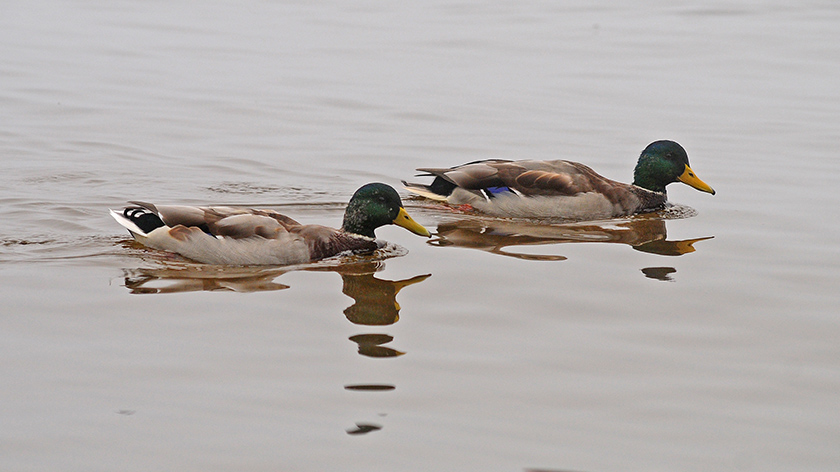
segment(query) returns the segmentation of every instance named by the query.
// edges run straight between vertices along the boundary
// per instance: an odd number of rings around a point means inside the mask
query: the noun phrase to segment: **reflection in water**
[[[396,357],[405,353],[394,349],[381,346],[393,340],[393,336],[381,334],[360,334],[348,338],[359,345],[358,354],[369,357],[381,358]]]
[[[351,384],[344,387],[346,390],[359,391],[390,391],[395,390],[396,386],[385,384]]]
[[[686,240],[673,241],[667,240],[666,225],[663,219],[649,215],[640,215],[635,217],[598,222],[551,224],[474,217],[443,223],[438,226],[436,238],[428,242],[434,245],[474,248],[497,254],[524,259],[549,261],[566,260],[565,256],[544,254],[540,255],[515,253],[503,250],[507,247],[516,246],[592,242],[627,244],[639,251],[662,255],[675,256],[695,251],[693,243],[712,238],[712,236]]]
[[[164,268],[141,268],[124,270],[125,286],[134,294],[156,294],[201,291],[225,291],[248,292],[278,290],[290,288],[273,280],[292,269],[287,267],[282,269],[227,267],[171,262]],[[396,281],[380,279],[373,275],[385,266],[380,260],[324,266],[320,265],[299,267],[304,270],[337,272],[342,278],[342,293],[352,298],[354,302],[343,311],[349,321],[358,325],[374,326],[391,325],[399,320],[400,305],[396,302],[396,296],[403,288],[426,280],[430,273]],[[369,333],[350,336],[350,340],[358,345],[358,353],[363,356],[377,358],[395,358],[405,353],[383,345],[391,342],[394,338],[388,334]],[[344,387],[348,391],[376,392],[394,391],[396,386],[387,384],[351,384]],[[348,435],[361,435],[382,429],[381,425],[365,423],[356,423],[356,429],[346,430]]]
[[[347,430],[347,434],[352,435],[360,435],[375,431],[382,429],[382,426],[374,424],[362,423],[356,423],[356,429]]]
[[[165,268],[141,268],[124,270],[125,286],[134,294],[156,294],[201,291],[225,291],[248,292],[280,290],[290,287],[273,281],[289,269],[278,269],[227,267],[192,264],[173,264]],[[403,288],[426,280],[430,273],[396,281],[380,279],[373,275],[384,267],[382,262],[377,261],[325,267],[307,267],[306,270],[339,272],[343,282],[342,292],[355,301],[343,311],[347,319],[356,325],[377,326],[393,324],[399,320],[400,306],[395,298]],[[358,334],[349,339],[359,345],[358,354],[370,357],[395,357],[405,353],[381,345],[392,341],[393,337],[383,334]]]
[[[530,469],[525,469],[525,471],[523,472],[581,472],[579,471],[575,471],[568,469],[544,469],[542,468],[538,469],[534,469],[528,468]]]
[[[394,281],[376,278],[373,274],[381,268],[381,262],[369,263],[342,267],[335,270],[341,274],[343,285],[342,292],[353,299],[354,303],[343,311],[349,321],[357,325],[376,326],[395,324],[399,319],[400,306],[396,300],[396,296],[403,288],[426,280],[431,274],[420,275],[407,279]],[[400,356],[405,353],[382,345],[393,341],[393,337],[387,334],[369,333],[350,336],[350,340],[358,344],[358,353],[363,356],[377,358],[392,358]],[[371,392],[393,391],[396,386],[385,384],[353,384],[344,386],[345,390]],[[346,430],[348,435],[361,435],[381,429],[381,425],[362,423],[356,423],[356,429]]]
[[[277,277],[291,270],[287,267],[280,269],[249,267],[215,266],[200,264],[171,263],[165,267],[124,269],[124,284],[134,294],[157,294],[202,291],[223,291],[250,292],[283,290],[290,286],[274,282]],[[341,275],[343,282],[342,292],[355,300],[344,312],[348,319],[355,324],[368,325],[386,325],[396,323],[400,308],[395,297],[404,287],[421,282],[431,274],[419,275],[405,280],[393,281],[375,278],[373,274],[384,267],[383,262],[365,262],[336,266],[309,266],[303,270],[336,272]]]
[[[198,291],[225,291],[246,292],[269,291],[287,289],[287,285],[276,283],[273,281],[285,271],[275,269],[271,270],[227,267],[222,270],[216,266],[181,266],[177,268],[141,268],[124,270],[125,275],[124,279],[125,285],[133,294],[153,294],[174,293]]]
[[[355,324],[372,326],[393,324],[399,320],[400,307],[396,300],[396,296],[403,288],[426,280],[431,274],[420,275],[407,279],[395,281],[379,279],[374,277],[374,273],[381,267],[381,263],[370,263],[336,269],[341,275],[343,282],[342,292],[354,299],[355,303],[343,311],[349,321]]]
[[[641,270],[646,277],[653,279],[664,281],[673,281],[669,274],[675,273],[676,269],[672,267],[649,267],[641,269]]]

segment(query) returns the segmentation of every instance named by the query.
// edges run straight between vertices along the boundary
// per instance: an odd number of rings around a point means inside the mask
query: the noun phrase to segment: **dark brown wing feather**
[[[439,169],[427,168],[419,170],[444,179],[464,189],[471,190],[478,190],[495,187],[506,186],[526,195],[572,195],[595,191],[599,192],[627,185],[604,178],[587,166],[576,162],[562,160],[548,161],[532,161],[526,160],[518,161],[488,160],[463,165],[448,169]]]
[[[556,161],[522,161],[522,166],[529,169],[515,177],[509,186],[526,195],[559,196],[569,196],[592,192],[602,195],[613,204],[619,206],[629,212],[635,211],[641,199],[644,205],[660,205],[658,195],[647,195],[652,193],[631,185],[609,179],[599,174],[586,165],[576,162],[560,160]],[[665,196],[661,196],[663,203]]]
[[[588,192],[597,191],[605,186],[618,183],[604,178],[585,165],[576,162],[557,160],[559,161],[517,161],[515,166],[503,165],[499,172],[508,186],[526,195],[561,196],[569,196]]]
[[[213,235],[230,237],[236,239],[241,239],[256,236],[272,239],[277,237],[278,233],[287,232],[302,225],[295,220],[273,210],[240,208],[234,207],[201,207],[170,205],[155,205],[143,202],[131,202],[156,213],[169,227],[182,226],[199,228],[203,231]]]
[[[436,177],[432,185],[406,184],[408,189],[417,188],[446,197],[453,193],[454,187],[468,191],[485,198],[497,192],[493,187],[507,187],[524,196],[572,196],[585,193],[596,193],[602,195],[617,208],[622,208],[621,214],[629,214],[638,211],[660,208],[666,201],[666,194],[649,191],[636,186],[615,181],[602,176],[584,164],[563,160],[544,161],[528,160],[511,161],[503,160],[484,160],[470,163],[446,169],[430,168],[417,169]],[[481,192],[485,189],[491,190],[487,192]]]
[[[417,170],[442,179],[464,189],[473,190],[504,185],[499,174],[499,165],[512,163],[511,161],[495,160],[488,160],[484,161],[479,161],[450,168],[418,168]]]
[[[648,206],[661,205],[665,196],[650,195],[642,189],[604,177],[585,165],[577,162],[562,160],[545,161],[525,160],[516,161],[492,160],[475,162],[447,169],[417,169],[446,180],[464,189],[476,191],[496,187],[508,187],[525,196],[570,196],[592,192],[601,194],[614,204],[630,209],[634,208],[639,198]]]

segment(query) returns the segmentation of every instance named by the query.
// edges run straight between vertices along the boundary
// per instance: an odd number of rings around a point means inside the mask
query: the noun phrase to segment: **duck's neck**
[[[633,185],[658,193],[666,193],[665,187],[668,183],[654,176],[661,174],[658,163],[654,160],[647,158],[643,154],[634,170],[634,178]]]
[[[347,251],[372,251],[376,249],[377,245],[376,241],[358,237],[354,234],[347,232],[340,232],[328,238],[316,238],[308,240],[310,251],[310,257],[313,261],[332,256]]]
[[[667,195],[663,192],[653,192],[640,187],[633,192],[639,198],[639,206],[638,211],[646,212],[661,209],[667,203]]]
[[[376,238],[375,234],[373,230],[367,230],[363,228],[359,227],[347,226],[346,224],[342,226],[342,230],[346,232],[367,237],[372,239]]]
[[[634,179],[633,185],[655,192],[659,193],[666,194],[666,186],[657,182],[652,179],[646,178],[641,177],[637,175]]]
[[[374,229],[367,224],[367,219],[362,211],[356,207],[347,206],[342,226],[343,231],[375,239]]]
[[[669,174],[668,173],[667,163],[653,157],[647,154],[642,154],[640,157],[634,170],[634,179],[633,184],[644,189],[659,193],[666,193],[665,186],[670,182],[662,176]]]

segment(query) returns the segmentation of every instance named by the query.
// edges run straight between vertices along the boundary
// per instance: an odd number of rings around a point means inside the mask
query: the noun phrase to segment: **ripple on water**
[[[257,195],[280,192],[287,189],[279,186],[261,185],[245,182],[226,182],[213,186],[207,187],[207,190],[215,193],[226,194],[249,195]]]
[[[114,246],[120,244],[120,238],[109,236],[63,237],[34,236],[26,238],[0,238],[0,261],[9,263],[16,262],[40,262],[79,259],[86,259],[99,256],[111,256],[119,252]]]
[[[672,220],[689,218],[697,216],[698,212],[693,208],[686,205],[678,204],[670,204],[670,205],[655,213],[664,219]]]

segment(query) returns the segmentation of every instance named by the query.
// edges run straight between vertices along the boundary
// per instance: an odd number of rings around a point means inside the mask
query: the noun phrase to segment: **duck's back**
[[[231,207],[204,207],[157,205],[140,202],[132,202],[140,208],[159,217],[158,227],[145,229],[127,226],[137,240],[147,246],[179,254],[190,259],[205,263],[229,265],[287,265],[304,263],[332,256],[347,251],[370,250],[376,249],[377,244],[374,240],[320,225],[303,225],[291,218],[272,210]],[[129,217],[125,210],[123,215],[115,214],[125,220]],[[144,215],[132,215],[134,223]]]
[[[503,160],[488,160],[474,162],[448,169],[417,169],[436,177],[431,185],[419,188],[414,184],[408,184],[407,189],[429,196],[431,192],[452,204],[468,204],[480,211],[498,216],[541,217],[555,217],[580,219],[609,217],[626,215],[664,204],[665,196],[603,177],[584,164],[565,160],[540,161],[536,160],[507,161]]]

